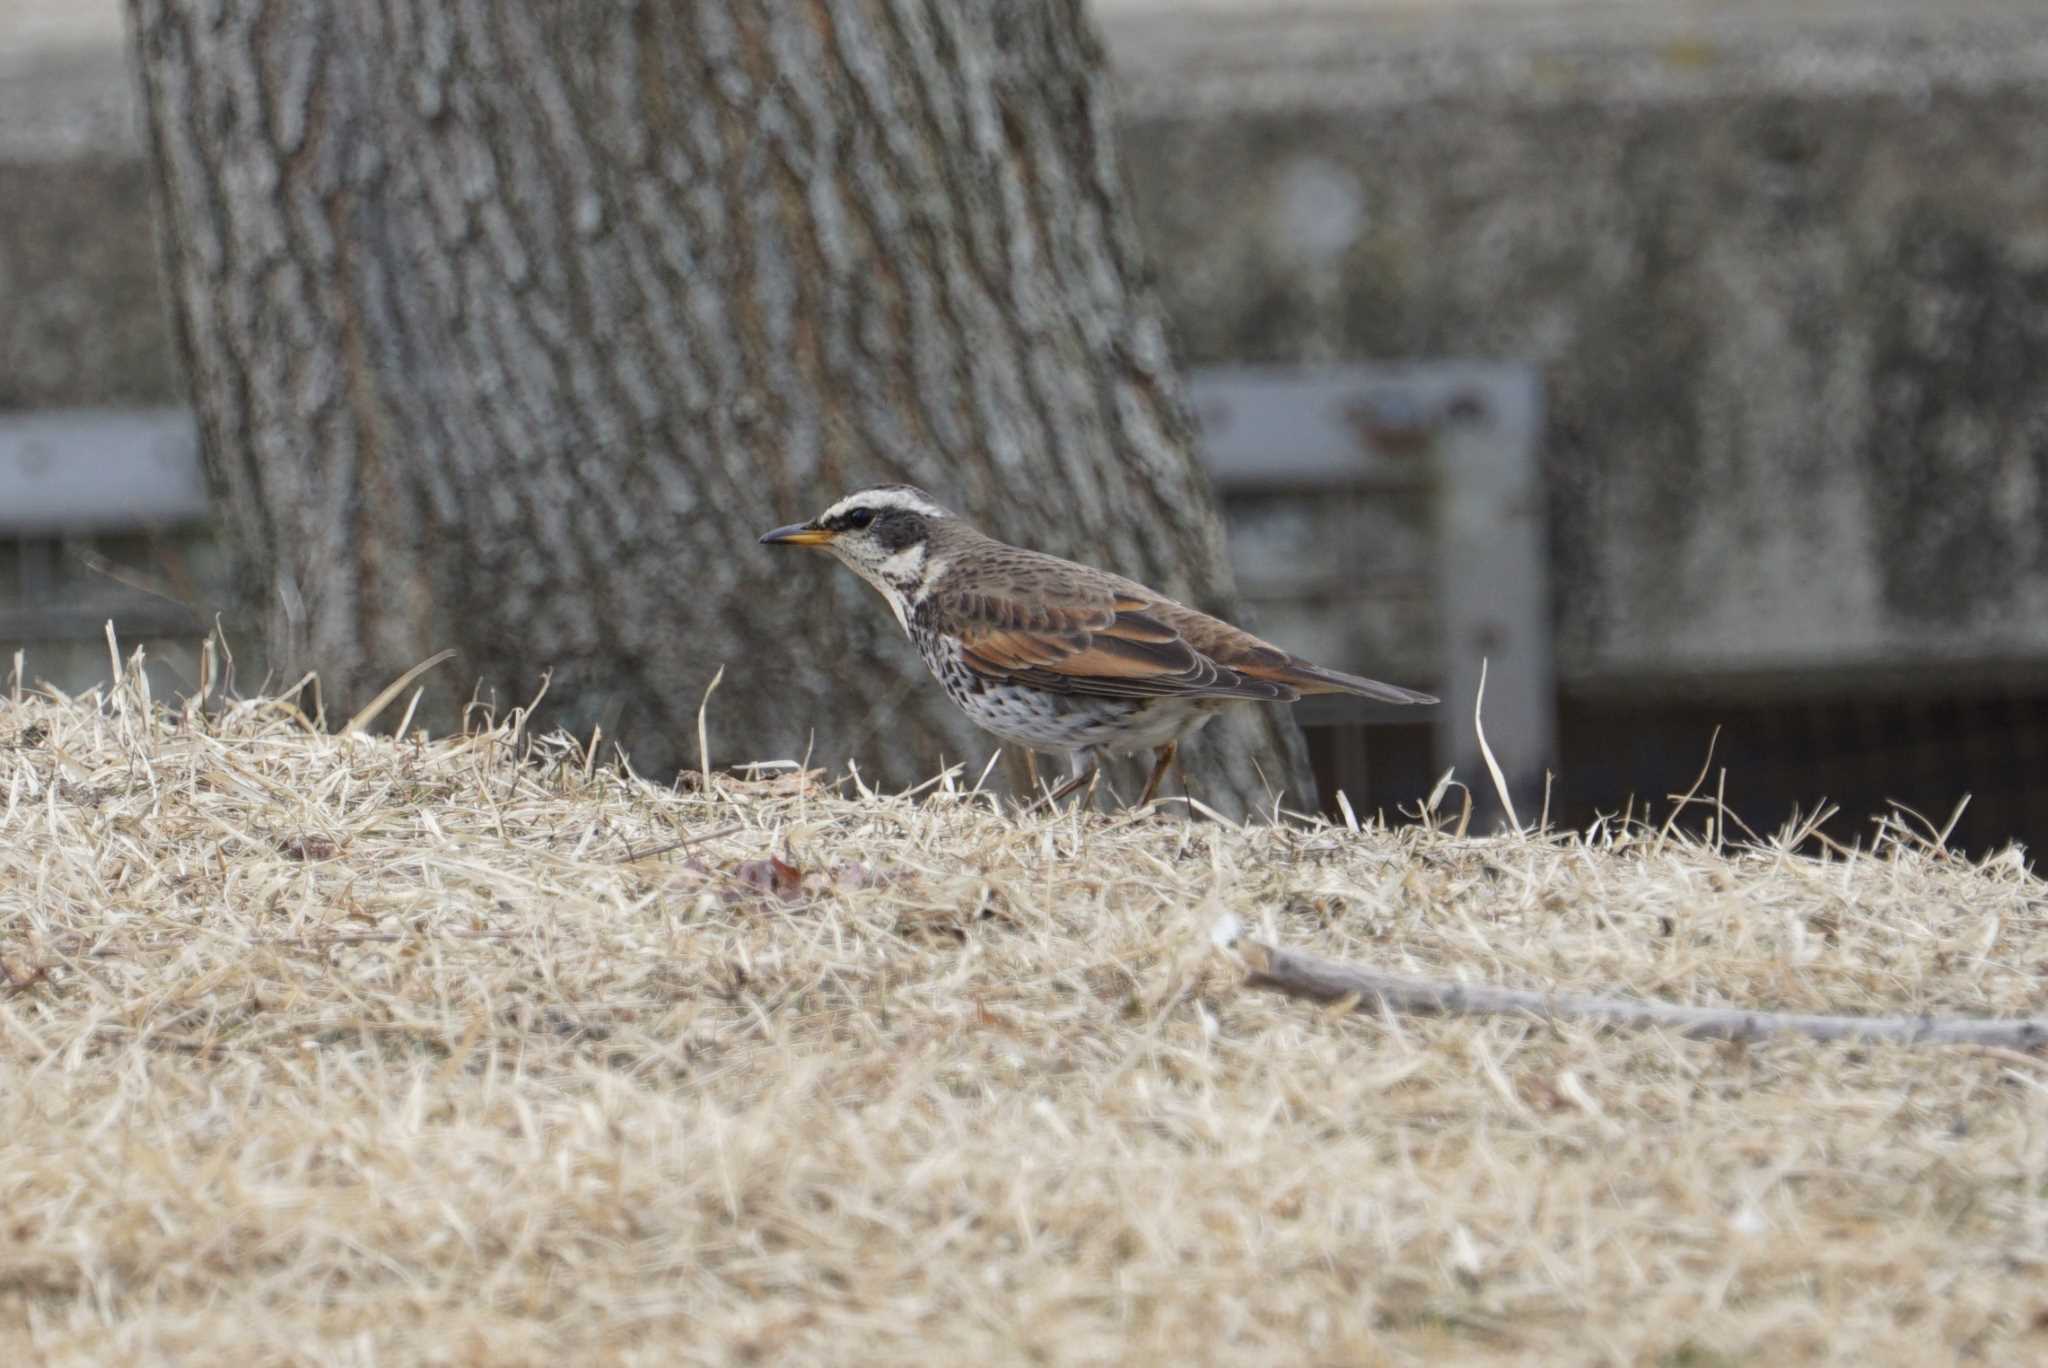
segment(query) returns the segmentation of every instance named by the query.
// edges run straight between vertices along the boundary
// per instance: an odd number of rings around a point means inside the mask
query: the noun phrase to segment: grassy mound
[[[1267,940],[1378,968],[1484,982],[1810,1011],[2038,1013],[2048,961],[2048,890],[2013,856],[1974,866],[1905,840],[1820,862],[1764,848],[1725,854],[1641,829],[1539,839],[1065,814],[1021,819],[947,783],[910,798],[869,797],[786,771],[664,788],[511,726],[439,741],[324,735],[276,700],[169,713],[127,696],[0,701],[0,1213],[0,1361],[480,1362],[1121,1361],[1710,1363],[2020,1361],[2048,1355],[2048,1061],[2016,1050],[1781,1043],[1740,1047],[1507,1018],[1434,1020],[1326,1010],[1252,989],[1208,929],[1231,912]]]

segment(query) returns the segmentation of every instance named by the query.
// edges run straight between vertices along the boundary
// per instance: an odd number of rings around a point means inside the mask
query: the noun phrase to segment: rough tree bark
[[[545,721],[622,738],[646,773],[695,762],[695,710],[715,668],[728,670],[710,714],[715,760],[853,755],[886,782],[929,777],[940,758],[979,760],[993,745],[950,711],[867,588],[828,563],[758,550],[755,535],[879,478],[922,484],[1008,538],[1117,568],[1217,612],[1231,610],[1234,587],[1116,164],[1104,56],[1081,1],[894,0],[517,3],[513,0],[129,0],[178,324],[223,527],[241,558],[239,620],[280,678],[317,668],[331,714],[445,645],[460,653],[441,683],[440,722],[477,679],[502,702],[523,701],[552,670]],[[1250,710],[1194,747],[1198,790],[1233,805],[1283,782],[1298,800],[1308,782],[1298,734],[1281,709]]]

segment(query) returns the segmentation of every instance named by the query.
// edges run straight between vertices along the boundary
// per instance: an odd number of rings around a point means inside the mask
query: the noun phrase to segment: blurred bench
[[[196,636],[207,630],[191,609],[189,558],[196,549],[203,557],[208,508],[194,421],[184,409],[81,410],[0,415],[0,595],[0,653],[52,643],[100,642],[109,619],[125,640],[167,635]],[[100,674],[105,672],[104,646],[96,646]]]
[[[1376,800],[1365,763],[1368,728],[1431,724],[1434,769],[1455,766],[1486,816],[1495,809],[1472,718],[1482,659],[1487,660],[1485,734],[1524,819],[1533,819],[1553,750],[1555,713],[1541,456],[1542,391],[1535,367],[1518,363],[1436,362],[1415,364],[1196,368],[1188,374],[1189,395],[1202,431],[1203,458],[1223,506],[1234,566],[1257,631],[1331,666],[1437,692],[1445,704],[1423,711],[1343,697],[1303,700],[1295,713],[1305,727],[1331,730],[1333,781],[1361,808]],[[1387,792],[1385,806],[1414,800],[1412,792]]]

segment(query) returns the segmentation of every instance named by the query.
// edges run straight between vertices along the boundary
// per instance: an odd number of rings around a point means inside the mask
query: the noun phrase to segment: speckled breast
[[[979,726],[1006,741],[1036,750],[1073,751],[1086,748],[1120,752],[1152,749],[1189,734],[1203,724],[1214,710],[1209,702],[1163,698],[1101,698],[984,679],[966,666],[958,643],[912,618],[909,631],[929,669],[955,704]]]

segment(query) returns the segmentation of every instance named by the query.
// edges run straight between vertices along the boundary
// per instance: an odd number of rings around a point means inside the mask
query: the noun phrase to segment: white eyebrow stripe
[[[820,515],[819,522],[828,521],[855,507],[864,507],[877,510],[894,509],[913,512],[929,517],[947,517],[945,509],[907,489],[880,489],[860,492],[844,497]]]

